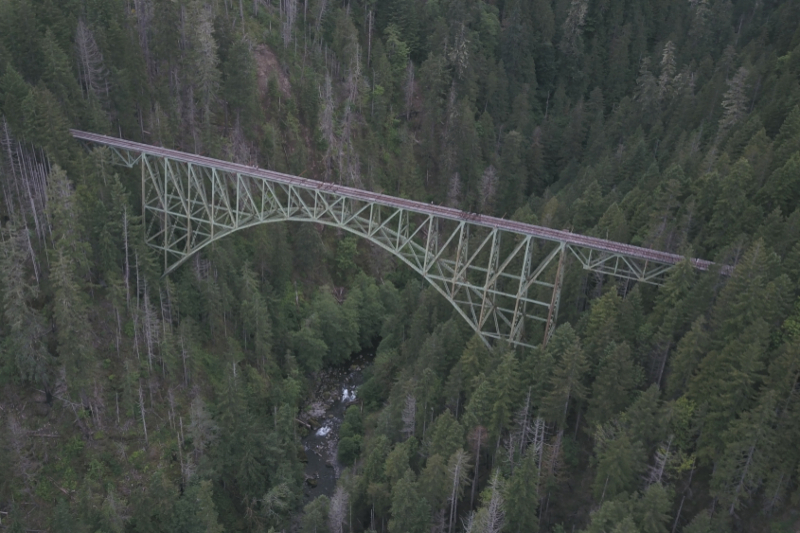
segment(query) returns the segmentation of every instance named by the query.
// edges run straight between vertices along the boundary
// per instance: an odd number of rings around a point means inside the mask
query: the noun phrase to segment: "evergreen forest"
[[[653,533],[794,532],[800,529],[800,0],[0,0],[0,530],[17,533],[220,533],[225,532],[380,533]],[[71,127],[293,174],[713,261],[718,266],[701,273],[682,261],[659,288],[584,271],[574,261],[566,269],[557,329],[545,348],[487,347],[437,291],[380,248],[330,227],[295,223],[267,224],[242,230],[205,248],[167,277],[155,251],[144,244],[139,170],[113,166],[107,149],[88,150],[70,136]],[[339,431],[341,474],[332,493],[309,500],[300,440],[308,429],[297,420],[324,369],[349,367],[356,353],[375,354]]]

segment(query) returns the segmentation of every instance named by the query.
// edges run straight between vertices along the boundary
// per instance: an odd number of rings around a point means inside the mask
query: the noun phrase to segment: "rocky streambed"
[[[372,360],[372,354],[360,354],[352,359],[350,366],[346,367],[324,369],[317,374],[315,381],[315,391],[309,402],[298,417],[298,421],[305,426],[308,433],[301,440],[303,451],[301,458],[305,463],[305,482],[304,493],[306,503],[323,494],[329,496],[333,493],[342,468],[337,458],[339,438],[339,428],[343,420],[345,411],[351,404],[357,404],[357,388],[363,381],[362,371]]]

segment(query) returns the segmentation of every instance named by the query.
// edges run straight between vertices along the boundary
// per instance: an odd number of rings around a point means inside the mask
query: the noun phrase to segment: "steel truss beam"
[[[437,289],[488,345],[494,339],[527,348],[547,343],[555,328],[564,269],[568,257],[573,257],[587,270],[647,283],[660,284],[679,257],[564,232],[432,206],[211,159],[81,132],[72,134],[85,141],[109,145],[113,162],[128,167],[141,166],[143,213],[147,244],[161,252],[165,275],[173,271],[204,247],[238,230],[265,223],[283,221],[312,222],[339,228],[369,240],[400,259]],[[693,260],[696,267],[706,269],[710,263]]]
[[[272,182],[243,172],[230,172],[147,154],[137,157],[118,157],[116,161],[126,166],[141,165],[144,178],[143,209],[147,244],[161,252],[165,274],[172,272],[199,250],[237,230],[265,223],[281,221],[310,222],[337,227],[369,240],[399,258],[436,288],[484,340],[504,340],[516,345],[531,347],[538,343],[536,324],[554,324],[553,303],[558,301],[557,266],[563,263],[565,246],[463,221],[458,222],[405,209],[339,196],[333,184],[319,189]]]

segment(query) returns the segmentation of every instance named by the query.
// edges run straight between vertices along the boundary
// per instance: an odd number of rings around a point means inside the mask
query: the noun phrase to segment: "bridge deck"
[[[348,198],[404,209],[457,221],[468,220],[471,224],[504,230],[545,240],[564,243],[605,253],[618,254],[652,262],[671,265],[681,262],[685,257],[679,255],[555,229],[484,215],[478,215],[447,207],[399,198],[379,193],[314,180],[198,155],[98,134],[74,130],[70,130],[72,135],[77,139],[139,153],[143,153],[202,166],[214,167],[228,172],[245,174],[259,177],[276,182],[335,193]],[[699,259],[691,259],[693,266],[700,270],[706,271],[714,264],[710,261]]]

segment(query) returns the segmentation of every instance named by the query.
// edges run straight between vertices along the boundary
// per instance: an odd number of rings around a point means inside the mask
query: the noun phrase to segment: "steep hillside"
[[[800,520],[800,45],[800,2],[765,0],[496,0],[238,0],[0,0],[0,302],[0,526],[14,531],[192,532],[249,531],[530,532],[539,531],[642,532],[795,531]],[[440,296],[375,246],[311,224],[272,224],[244,230],[207,248],[169,277],[162,277],[162,261],[143,241],[139,174],[110,165],[107,151],[86,152],[66,131],[74,127],[301,175],[711,260],[734,267],[729,276],[680,265],[661,289],[567,268],[557,333],[546,349],[485,348]],[[340,460],[349,465],[334,494],[304,505],[297,416],[316,373],[374,345],[378,354],[341,430]]]

